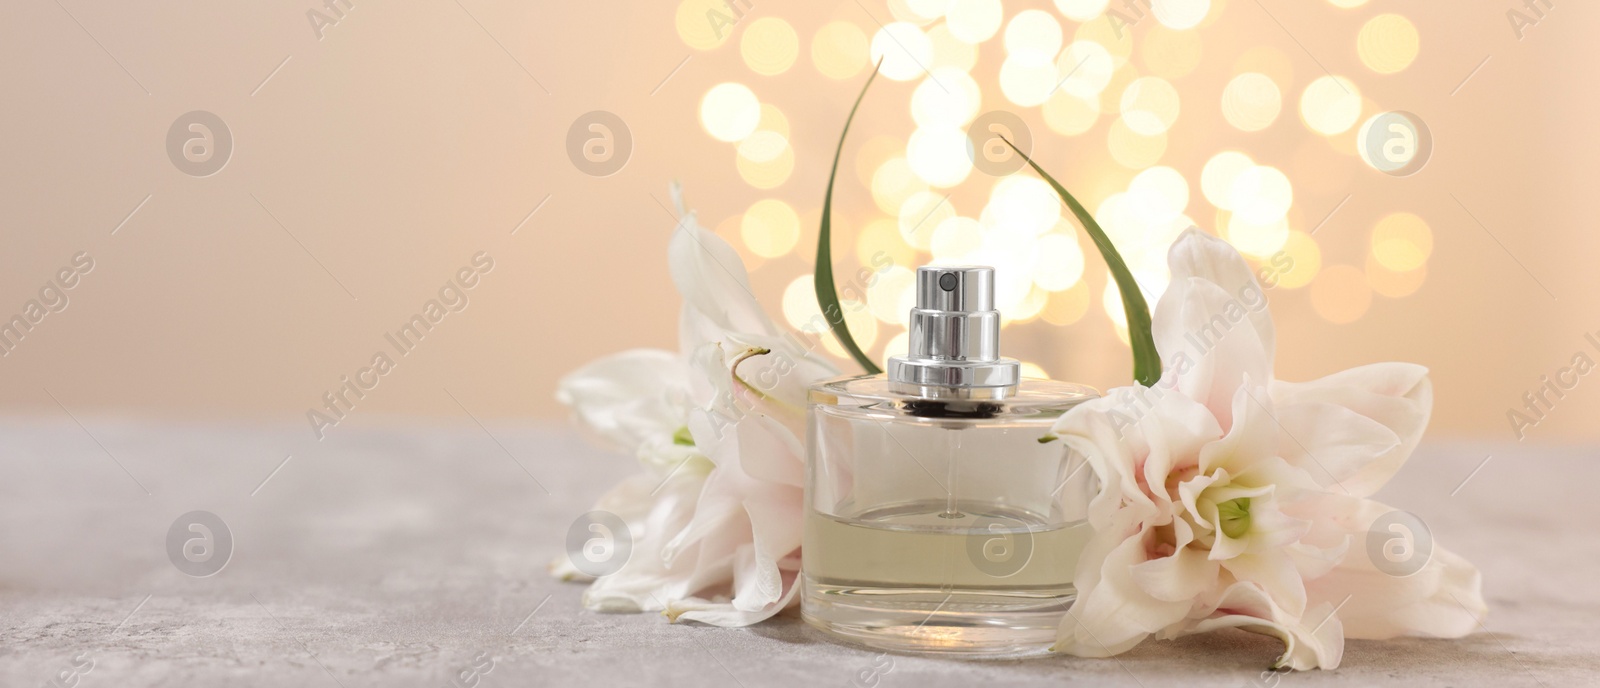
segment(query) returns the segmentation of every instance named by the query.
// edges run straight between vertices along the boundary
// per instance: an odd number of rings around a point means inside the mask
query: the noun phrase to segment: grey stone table
[[[1595,566],[1600,560],[1600,452],[1591,447],[1545,448],[1430,442],[1380,497],[1425,518],[1437,538],[1482,567],[1491,614],[1483,631],[1462,640],[1351,641],[1338,671],[1260,676],[1277,651],[1275,640],[1236,632],[1146,644],[1113,661],[1059,657],[990,662],[875,654],[826,641],[789,614],[748,630],[669,624],[658,615],[601,615],[580,608],[581,586],[549,580],[543,566],[561,551],[566,528],[606,486],[632,470],[631,459],[593,449],[563,426],[391,423],[383,427],[336,427],[318,443],[303,426],[161,425],[82,416],[83,424],[61,418],[0,420],[0,687],[38,687],[79,665],[78,686],[294,686],[445,686],[471,665],[493,666],[476,681],[480,686],[646,685],[745,688],[787,685],[969,686],[974,685],[1249,685],[1564,686],[1600,684],[1600,601]],[[167,531],[181,513],[206,510],[222,518],[235,539],[231,560],[218,574],[200,579],[181,573],[167,557]]]

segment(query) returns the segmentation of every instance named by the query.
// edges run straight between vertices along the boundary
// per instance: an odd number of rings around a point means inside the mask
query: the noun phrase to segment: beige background
[[[128,415],[189,423],[229,417],[303,425],[305,412],[389,345],[384,341],[479,250],[495,259],[463,312],[451,314],[357,406],[353,421],[410,416],[560,417],[551,392],[562,373],[598,355],[636,346],[673,347],[678,300],[668,284],[664,250],[673,223],[658,204],[674,178],[713,227],[764,197],[782,198],[814,218],[837,130],[860,81],[823,78],[806,55],[812,33],[829,19],[850,20],[871,33],[889,13],[880,3],[757,3],[751,14],[784,16],[801,35],[802,58],[780,77],[752,75],[732,42],[707,52],[688,49],[674,31],[675,3],[525,3],[506,0],[360,0],[319,40],[306,21],[311,2],[216,4],[25,0],[0,6],[0,237],[0,314],[12,315],[81,250],[92,254],[96,268],[0,365],[0,407],[11,413],[86,419]],[[1390,3],[1340,11],[1324,2],[1232,0],[1219,4],[1199,70],[1178,82],[1185,107],[1163,161],[1191,177],[1214,151],[1233,146],[1287,169],[1308,135],[1292,104],[1321,63],[1359,83],[1371,112],[1399,108],[1420,114],[1436,137],[1432,162],[1417,176],[1395,180],[1340,157],[1330,194],[1297,190],[1296,208],[1318,219],[1347,192],[1352,198],[1319,232],[1326,262],[1359,262],[1371,224],[1386,213],[1410,209],[1430,221],[1436,244],[1426,284],[1413,297],[1377,300],[1363,320],[1334,326],[1313,314],[1304,290],[1273,292],[1281,378],[1305,379],[1373,360],[1412,360],[1432,367],[1439,393],[1433,434],[1512,440],[1505,412],[1581,350],[1597,356],[1582,334],[1600,329],[1592,206],[1600,149],[1593,5],[1561,1],[1520,41],[1507,24],[1508,2]],[[787,183],[769,192],[751,188],[736,175],[732,146],[712,140],[697,123],[697,101],[713,83],[746,82],[788,114],[798,163]],[[1033,322],[1006,329],[1006,348],[1060,376],[1106,387],[1126,383],[1127,356],[1098,307],[1071,328]],[[1215,103],[1242,46],[1271,44],[1295,60],[1283,116],[1269,131],[1247,136],[1226,127]],[[565,131],[578,115],[599,108],[619,114],[632,130],[636,147],[625,169],[605,179],[579,173],[564,154]],[[1037,126],[1040,160],[1090,201],[1124,185],[1132,173],[1111,163],[1100,134],[1066,139]],[[232,130],[235,148],[228,165],[210,178],[185,176],[166,157],[165,134],[176,117],[194,109],[217,113]],[[1380,78],[1358,62],[1353,35],[1378,11],[1403,11],[1422,32],[1421,57],[1402,74]],[[1600,381],[1584,380],[1527,439],[1532,443],[1595,439]],[[877,86],[852,142],[910,133],[909,82]],[[757,292],[776,314],[784,285],[809,271],[810,233],[793,255],[761,264],[751,275]],[[846,174],[838,192],[843,237],[878,215],[862,182]],[[995,78],[999,46],[985,43],[976,74]],[[1105,274],[1091,254],[1089,276],[1097,298]],[[957,198],[986,191],[987,180],[957,190]],[[1455,95],[1449,95],[1485,56],[1493,56]],[[839,266],[854,268],[854,250],[838,249]],[[986,85],[985,109],[1004,106]],[[1462,198],[1483,228],[1450,198]]]

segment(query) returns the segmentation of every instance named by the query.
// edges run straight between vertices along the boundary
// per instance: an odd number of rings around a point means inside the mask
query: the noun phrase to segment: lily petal
[[[610,446],[632,453],[645,443],[664,439],[669,443],[674,432],[681,426],[686,407],[681,391],[687,387],[688,369],[678,355],[666,351],[650,349],[634,349],[600,358],[564,376],[558,383],[556,398],[572,409],[578,423],[596,434]]]
[[[1237,628],[1276,637],[1284,642],[1285,651],[1274,663],[1273,668],[1289,667],[1295,670],[1336,669],[1342,660],[1344,637],[1340,619],[1333,605],[1323,604],[1311,609],[1303,616],[1289,613],[1274,603],[1264,591],[1254,584],[1241,582],[1228,587],[1215,602],[1199,612],[1198,618],[1162,634],[1166,638],[1211,631],[1222,628]]]
[[[1151,634],[1182,620],[1192,605],[1188,600],[1174,602],[1161,600],[1148,593],[1125,572],[1147,560],[1144,535],[1120,539],[1112,532],[1107,538],[1097,532],[1090,542],[1101,540],[1101,546],[1113,545],[1106,556],[1092,558],[1102,565],[1093,575],[1085,576],[1084,566],[1088,561],[1080,561],[1079,575],[1075,581],[1080,593],[1062,622],[1054,650],[1084,657],[1106,657],[1124,652],[1141,642]]]
[[[1169,250],[1168,259],[1169,270],[1173,281],[1190,278],[1198,278],[1214,284],[1240,301],[1249,313],[1249,321],[1269,358],[1266,362],[1268,370],[1272,369],[1272,356],[1275,350],[1275,327],[1262,290],[1253,271],[1239,252],[1226,241],[1191,227],[1183,232]]]
[[[1222,564],[1240,581],[1254,583],[1287,614],[1298,617],[1305,613],[1307,602],[1307,592],[1301,576],[1288,556],[1281,552],[1246,553],[1228,560]]]
[[[1284,458],[1300,463],[1321,462],[1321,466],[1308,466],[1307,470],[1321,481],[1329,475],[1344,490],[1357,497],[1370,496],[1385,484],[1413,453],[1431,416],[1433,393],[1426,367],[1403,363],[1381,363],[1354,368],[1306,383],[1273,382],[1271,390],[1279,418],[1294,441],[1283,444]]]
[[[1430,540],[1428,552],[1413,548],[1412,555],[1429,557],[1423,566],[1409,575],[1402,575],[1386,562],[1383,568],[1368,555],[1369,532],[1376,520],[1394,509],[1371,500],[1331,495],[1327,499],[1346,502],[1345,511],[1353,515],[1346,521],[1356,544],[1335,569],[1307,585],[1312,599],[1337,603],[1348,598],[1341,610],[1346,632],[1352,638],[1382,639],[1405,635],[1452,638],[1464,636],[1479,629],[1488,609],[1483,599],[1481,573],[1465,559]],[[1412,533],[1411,547],[1420,547],[1420,539]]]
[[[1214,584],[1219,564],[1208,559],[1205,552],[1197,548],[1181,547],[1171,556],[1148,560],[1132,567],[1131,572],[1133,579],[1145,593],[1158,600],[1165,602],[1189,602]]]
[[[666,543],[687,525],[694,515],[696,500],[706,479],[703,474],[681,472],[670,475],[665,482],[655,475],[644,473],[629,478],[601,498],[595,509],[613,512],[627,522],[632,542],[632,551],[629,559],[617,572],[597,578],[583,596],[583,605],[588,609],[605,612],[632,612],[661,610],[669,599],[692,592],[692,572],[671,567],[663,556]]]
[[[750,286],[747,272],[736,251],[724,240],[698,223],[695,213],[690,212],[680,219],[668,246],[670,272],[674,283],[684,300],[685,314],[680,323],[680,341],[686,351],[703,342],[722,340],[730,333],[744,333],[775,338],[780,332],[761,308]]]
[[[1237,298],[1216,284],[1199,277],[1173,279],[1157,305],[1153,318],[1153,334],[1165,369],[1157,387],[1172,387],[1207,407],[1225,430],[1233,425],[1233,404],[1235,393],[1247,379],[1266,380],[1271,377],[1271,343],[1261,339],[1261,333],[1249,323],[1249,311]]]

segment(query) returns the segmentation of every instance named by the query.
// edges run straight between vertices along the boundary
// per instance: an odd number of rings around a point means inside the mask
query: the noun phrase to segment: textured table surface
[[[78,663],[80,686],[444,686],[473,662],[494,664],[477,685],[647,685],[746,688],[783,685],[967,686],[972,685],[1252,685],[1563,686],[1600,684],[1600,594],[1595,583],[1600,553],[1600,449],[1485,446],[1432,440],[1379,497],[1425,518],[1436,538],[1482,567],[1491,611],[1485,630],[1461,640],[1350,641],[1339,671],[1262,676],[1277,641],[1237,632],[1146,644],[1112,661],[1058,657],[988,662],[874,654],[829,642],[788,614],[748,630],[667,624],[659,615],[600,615],[579,607],[580,586],[550,580],[543,566],[561,551],[566,528],[607,485],[632,470],[630,459],[593,449],[562,426],[393,423],[384,427],[337,427],[319,443],[302,427],[270,428],[226,424],[173,426],[83,416],[81,420],[10,418],[0,427],[0,686],[39,686]],[[236,540],[231,560],[218,575],[195,579],[177,570],[166,554],[167,530],[180,515],[195,509],[220,515]]]

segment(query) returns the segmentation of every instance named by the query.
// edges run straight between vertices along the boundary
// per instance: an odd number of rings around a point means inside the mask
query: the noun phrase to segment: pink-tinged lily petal
[[[801,439],[792,433],[780,422],[769,416],[752,414],[741,421],[756,426],[738,433],[739,441],[740,469],[754,480],[777,486],[790,486],[797,492],[803,488],[806,451]]]
[[[1305,469],[1292,465],[1286,460],[1278,456],[1270,456],[1258,460],[1232,476],[1232,482],[1247,486],[1257,486],[1270,485],[1278,498],[1286,502],[1295,500],[1299,494],[1309,491],[1322,492],[1321,486]]]
[[[1251,324],[1249,311],[1232,295],[1216,284],[1198,277],[1174,278],[1158,303],[1153,318],[1153,332],[1163,365],[1163,378],[1155,386],[1159,388],[1173,388],[1207,407],[1225,430],[1233,425],[1233,403],[1236,391],[1249,379],[1259,381],[1271,379],[1271,342],[1263,341],[1259,331]]]
[[[1219,528],[1211,531],[1214,537],[1208,556],[1212,561],[1220,561],[1231,560],[1242,555],[1248,550],[1249,542],[1247,538],[1235,538],[1228,535]],[[1216,502],[1209,500],[1201,501],[1202,513],[1206,514],[1210,519],[1215,520],[1217,516]]]
[[[1248,553],[1274,552],[1297,541],[1309,528],[1309,523],[1285,516],[1278,511],[1272,485],[1249,487],[1236,484],[1215,486],[1204,493],[1197,503],[1201,513],[1215,522],[1219,511],[1218,505],[1236,500],[1247,500],[1248,528],[1242,535],[1236,537],[1227,533],[1224,527],[1215,528],[1210,557],[1214,560],[1230,560]]]
[[[557,399],[571,408],[580,425],[596,434],[610,446],[632,453],[645,443],[664,438],[669,441],[675,431],[683,425],[682,419],[686,410],[682,391],[688,384],[688,369],[678,355],[665,351],[649,349],[634,349],[600,358],[564,376],[558,384]]]
[[[1215,417],[1200,404],[1182,395],[1168,394],[1155,402],[1151,412],[1141,419],[1137,427],[1150,449],[1144,463],[1143,477],[1145,488],[1153,493],[1159,503],[1170,504],[1168,485],[1175,474],[1181,478],[1198,469],[1197,455],[1202,447],[1216,440],[1222,430]]]
[[[1307,603],[1307,591],[1299,572],[1286,554],[1280,551],[1273,552],[1247,553],[1227,560],[1221,564],[1240,581],[1254,583],[1290,616],[1299,617],[1305,612]]]
[[[766,413],[782,421],[792,434],[803,436],[808,388],[812,382],[839,375],[837,369],[802,347],[799,339],[749,336],[729,333],[720,340],[701,343],[690,351],[690,401],[699,408],[715,408],[731,419],[736,419],[748,412]]]
[[[746,542],[753,537],[745,511],[745,499],[754,495],[768,496],[778,492],[797,489],[793,486],[763,482],[745,472],[741,456],[744,434],[758,435],[763,429],[748,417],[730,423],[714,412],[698,411],[690,415],[689,427],[695,441],[714,465],[698,501],[692,522],[668,543],[665,554],[672,563],[696,542],[716,539],[732,532]],[[718,549],[728,556],[735,555],[732,547]]]
[[[653,458],[644,462],[647,471],[628,480],[601,500],[601,508],[623,516],[634,539],[634,556],[617,572],[597,579],[584,596],[587,608],[609,611],[665,610],[670,618],[730,626],[747,625],[767,618],[794,602],[803,516],[803,433],[807,387],[838,371],[816,353],[820,339],[783,333],[761,309],[749,287],[747,272],[733,249],[683,209],[678,188],[672,190],[682,219],[668,245],[672,277],[684,300],[680,326],[680,353],[628,354],[617,361],[603,360],[575,373],[563,389],[562,399],[575,407],[581,420],[600,429],[619,446]],[[554,566],[557,575],[574,575],[574,566]]]
[[[1274,603],[1265,592],[1253,584],[1240,582],[1229,586],[1217,600],[1199,613],[1198,618],[1161,635],[1168,638],[1226,628],[1235,628],[1277,637],[1284,642],[1285,651],[1274,663],[1274,668],[1288,667],[1295,670],[1336,669],[1342,660],[1344,634],[1335,607],[1324,603],[1310,609],[1303,615],[1291,614]]]
[[[744,360],[726,361],[721,344],[703,344],[694,357],[695,378],[714,390],[705,401],[704,407],[691,414],[690,430],[696,446],[717,462],[719,456],[738,461],[738,468],[755,481],[800,488],[804,481],[805,448],[801,440],[804,429],[798,421],[804,417],[804,408],[794,408],[766,396],[764,392],[751,388],[742,376],[748,363],[767,358],[766,354],[756,355],[746,350],[739,355]],[[732,451],[717,449],[726,445],[732,447]]]
[[[1270,498],[1273,493],[1275,485],[1244,485],[1233,479],[1226,472],[1219,469],[1216,474],[1219,478],[1218,482],[1205,492],[1202,496],[1202,501],[1209,501],[1215,503],[1220,503],[1240,498],[1257,499]]]
[[[745,626],[762,621],[776,614],[793,602],[797,587],[799,567],[798,552],[802,525],[791,517],[792,512],[800,507],[801,494],[796,490],[781,500],[754,500],[746,504],[746,510],[755,538],[752,543],[740,546],[733,568],[732,598],[668,604],[668,617],[675,622],[685,620],[720,626]]]
[[[1279,501],[1275,494],[1276,486],[1271,486],[1275,493],[1259,499],[1252,499],[1250,510],[1251,525],[1249,535],[1250,551],[1254,553],[1275,552],[1300,541],[1309,531],[1312,525],[1310,521],[1293,517],[1283,512],[1279,507]]]
[[[1120,509],[1125,501],[1149,504],[1149,498],[1139,486],[1139,479],[1133,468],[1149,450],[1139,444],[1139,434],[1124,437],[1122,424],[1111,420],[1119,402],[1114,394],[1077,405],[1056,422],[1052,430],[1068,447],[1085,457],[1101,484],[1095,502],[1113,510]],[[1095,522],[1096,529],[1109,524]],[[1097,511],[1091,504],[1091,515]]]
[[[664,479],[651,474],[638,474],[624,481],[597,502],[596,509],[615,513],[628,524],[632,550],[628,561],[616,572],[596,579],[583,596],[583,605],[588,609],[605,612],[659,611],[675,595],[688,594],[693,584],[691,570],[670,567],[662,554],[666,543],[687,525],[694,515],[695,504],[705,480],[704,473],[681,471]]]
[[[1113,389],[1105,399],[1080,405],[1056,423],[1056,433],[1093,466],[1103,485],[1088,510],[1096,534],[1080,556],[1074,580],[1080,595],[1060,629],[1058,650],[1100,657],[1126,650],[1150,635],[1164,638],[1231,626],[1274,635],[1286,644],[1278,665],[1301,669],[1338,667],[1347,630],[1353,637],[1385,637],[1396,634],[1458,635],[1469,632],[1484,613],[1477,570],[1437,545],[1432,559],[1409,577],[1365,560],[1366,531],[1387,508],[1360,498],[1382,485],[1417,445],[1431,409],[1431,391],[1423,368],[1393,364],[1360,368],[1299,385],[1271,381],[1275,333],[1259,288],[1242,258],[1224,243],[1190,230],[1169,254],[1173,280],[1153,315],[1156,344],[1166,366],[1156,386]]]
[[[796,558],[784,561],[779,573],[782,592],[780,597],[757,608],[748,609],[739,601],[749,596],[745,595],[736,596],[732,601],[720,598],[709,600],[697,597],[688,597],[670,602],[663,611],[671,622],[692,621],[720,627],[744,627],[765,621],[793,604],[797,596],[800,561]]]
[[[1347,556],[1354,540],[1355,546],[1363,546],[1363,541],[1353,539],[1352,534],[1359,528],[1349,510],[1350,503],[1345,496],[1321,492],[1301,492],[1296,498],[1280,505],[1281,509],[1288,515],[1308,523],[1309,528],[1299,541],[1286,550],[1296,563],[1304,578],[1309,581],[1325,575]]]
[[[731,372],[730,357],[737,358],[752,355],[752,351],[740,349],[735,345],[726,345],[720,341],[702,343],[686,351],[689,375],[686,385],[689,390],[688,398],[694,409],[704,411],[713,411],[735,416],[734,410],[740,406],[741,396],[749,397],[748,393],[737,385]],[[749,401],[745,398],[744,402],[747,406]]]
[[[1149,560],[1132,567],[1131,574],[1135,583],[1149,596],[1163,602],[1189,602],[1213,585],[1218,572],[1219,564],[1208,559],[1205,552],[1197,548],[1180,547],[1173,555]]]
[[[1285,549],[1304,580],[1311,581],[1325,575],[1336,567],[1349,551],[1349,542],[1348,538],[1331,547],[1317,547],[1303,540]]]
[[[1329,500],[1346,502],[1353,547],[1336,568],[1307,585],[1313,599],[1345,604],[1340,611],[1350,638],[1382,639],[1405,635],[1433,637],[1460,637],[1480,629],[1488,608],[1483,599],[1481,573],[1463,558],[1443,548],[1427,533],[1411,533],[1408,526],[1374,534],[1370,532],[1377,519],[1395,510],[1377,501],[1329,495]],[[1427,555],[1426,563],[1413,572],[1405,557]],[[1387,560],[1386,547],[1398,550],[1404,554],[1397,562]],[[1374,561],[1368,545],[1375,540],[1380,561]],[[1430,542],[1424,552],[1422,541]]]
[[[1247,375],[1245,380],[1231,392],[1232,425],[1221,439],[1208,444],[1200,450],[1200,470],[1204,473],[1223,469],[1236,476],[1258,462],[1277,457],[1277,441],[1278,423],[1269,407],[1271,400],[1265,387],[1255,387],[1263,378],[1251,378]]]
[[[1185,231],[1169,249],[1168,262],[1172,282],[1182,279],[1196,278],[1215,284],[1240,303],[1248,314],[1249,322],[1268,357],[1266,367],[1269,372],[1273,365],[1272,357],[1275,351],[1275,327],[1262,290],[1253,271],[1240,253],[1227,242],[1192,227]]]
[[[1222,430],[1206,408],[1182,395],[1159,387],[1154,388],[1132,387],[1114,390],[1104,397],[1081,404],[1066,412],[1051,431],[1087,459],[1101,482],[1101,496],[1144,504],[1159,509],[1170,509],[1170,500],[1164,486],[1172,471],[1190,466],[1200,447],[1222,435]]]
[[[784,422],[791,432],[802,437],[806,434],[805,422],[810,384],[816,381],[839,376],[839,368],[818,356],[814,349],[805,348],[816,343],[797,337],[786,336],[778,338],[748,337],[742,335],[729,338],[742,347],[761,349],[767,352],[743,357],[730,372],[736,376],[736,383],[744,391],[752,409],[767,414]]]
[[[1094,575],[1084,575],[1085,561],[1081,561],[1077,579],[1078,595],[1062,622],[1054,650],[1084,657],[1107,657],[1128,650],[1156,631],[1182,620],[1193,603],[1187,600],[1176,602],[1163,601],[1149,594],[1126,573],[1148,559],[1145,540],[1151,533],[1141,535],[1118,540],[1115,532],[1104,538],[1099,531],[1091,540],[1090,549],[1094,548],[1097,540],[1101,547],[1111,546],[1109,554],[1092,559],[1101,565]]]
[[[690,430],[716,467],[706,480],[691,521],[665,546],[663,555],[671,567],[690,565],[702,574],[699,587],[686,590],[697,599],[686,607],[669,601],[670,616],[709,623],[753,623],[781,610],[778,600],[786,597],[778,562],[796,554],[800,545],[804,494],[798,477],[803,464],[803,446],[780,423],[751,414],[724,428],[721,436],[710,435],[711,412],[697,412],[690,417]]]
[[[1178,492],[1185,510],[1196,524],[1206,530],[1216,530],[1216,525],[1217,511],[1215,501],[1208,500],[1203,508],[1199,499],[1206,489],[1219,482],[1225,482],[1230,479],[1225,470],[1219,470],[1214,474],[1200,474],[1178,485]]]
[[[686,314],[680,322],[680,341],[685,351],[703,342],[720,340],[730,333],[743,333],[774,338],[780,333],[760,306],[749,284],[748,274],[736,251],[723,239],[700,225],[693,213],[688,213],[677,224],[668,247],[669,266],[673,281],[684,300]]]
[[[1305,383],[1273,382],[1272,394],[1280,419],[1293,440],[1283,445],[1284,456],[1294,462],[1303,462],[1315,478],[1336,480],[1335,490],[1361,497],[1372,495],[1404,464],[1420,441],[1431,415],[1433,395],[1426,367],[1402,363],[1383,363],[1358,367]]]

